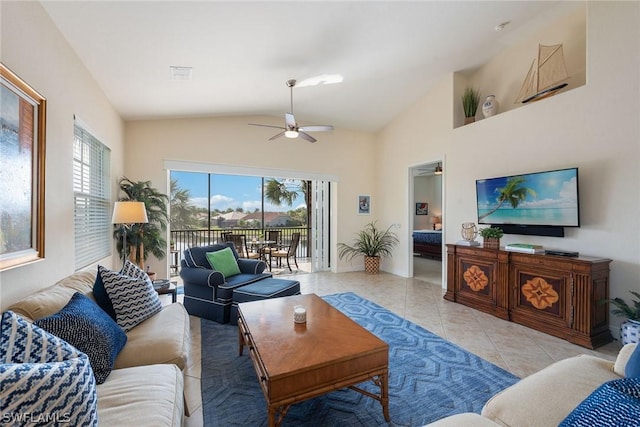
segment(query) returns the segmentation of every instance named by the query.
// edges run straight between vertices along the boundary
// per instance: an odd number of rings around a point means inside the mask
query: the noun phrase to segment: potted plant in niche
[[[384,256],[391,256],[392,250],[399,242],[395,233],[391,231],[392,225],[383,231],[376,227],[376,222],[372,222],[365,225],[363,229],[356,234],[353,245],[349,245],[342,243],[338,243],[338,255],[340,259],[344,259],[348,261],[359,255],[364,255],[365,272],[372,274],[379,274],[380,258]]]
[[[621,325],[620,334],[622,346],[631,343],[636,343],[640,342],[640,293],[631,290],[630,293],[639,299],[633,300],[630,306],[627,302],[620,298],[615,298],[607,300],[607,301],[616,307],[610,311],[611,313],[625,319]]]
[[[475,118],[480,100],[480,94],[479,90],[471,88],[466,88],[461,98],[462,103],[465,117],[464,125],[475,122]]]
[[[126,234],[126,242],[129,259],[143,269],[149,254],[153,254],[159,260],[165,258],[167,242],[164,237],[169,219],[167,206],[169,201],[167,195],[161,193],[151,185],[151,181],[132,181],[123,176],[118,182],[120,189],[126,196],[119,197],[119,201],[133,201],[144,202],[147,213],[148,223],[138,224],[133,224]],[[113,235],[117,242],[117,249],[121,259],[123,255],[122,228],[117,226],[114,230]]]
[[[480,229],[479,233],[483,238],[483,247],[493,249],[499,249],[500,245],[500,240],[504,233],[502,229],[495,227],[490,227],[486,228]]]

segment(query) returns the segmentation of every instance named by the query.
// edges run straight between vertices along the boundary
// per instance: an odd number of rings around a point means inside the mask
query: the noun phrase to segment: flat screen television
[[[564,237],[564,227],[580,227],[578,179],[578,168],[565,169],[476,180],[476,187],[478,223],[502,228],[505,233],[516,234],[527,234]]]

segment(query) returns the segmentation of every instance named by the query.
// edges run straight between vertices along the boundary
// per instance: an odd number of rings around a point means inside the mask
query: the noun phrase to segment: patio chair
[[[296,268],[299,269],[297,262],[297,258],[296,254],[301,234],[298,232],[292,234],[292,238],[290,243],[287,247],[283,247],[271,252],[269,257],[278,259],[279,264],[283,258],[286,258],[287,266],[292,273],[292,269],[290,265],[290,258],[293,258]]]
[[[244,258],[253,259],[257,259],[261,257],[259,253],[249,251],[246,240],[246,235],[242,234],[227,234],[223,237],[228,241],[233,243],[239,255]]]
[[[271,252],[276,251],[280,247],[281,243],[281,230],[267,230],[265,237],[265,241],[271,241],[275,243],[270,243],[261,248],[260,252],[264,260],[268,262],[269,268],[271,268]]]

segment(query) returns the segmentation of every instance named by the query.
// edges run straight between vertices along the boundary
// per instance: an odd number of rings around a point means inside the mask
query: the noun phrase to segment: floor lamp
[[[144,202],[125,201],[115,202],[112,218],[112,224],[120,224],[122,228],[123,244],[122,248],[123,254],[123,268],[127,258],[126,239],[127,228],[128,230],[133,224],[142,223],[148,223],[148,219],[146,209]]]

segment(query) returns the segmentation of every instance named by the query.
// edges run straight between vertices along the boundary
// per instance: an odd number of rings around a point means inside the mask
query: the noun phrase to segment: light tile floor
[[[296,274],[295,278],[300,281],[302,293],[313,293],[324,295],[342,292],[353,292],[376,303],[487,360],[521,377],[532,374],[556,361],[580,354],[593,354],[610,360],[614,360],[620,346],[616,341],[595,350],[590,350],[520,325],[505,321],[465,306],[443,300],[444,292],[441,287],[441,262],[414,257],[414,278],[404,278],[385,273],[377,275],[368,275],[363,272],[357,272],[336,274],[328,272],[309,274]],[[185,396],[192,415],[185,419],[186,427],[203,426],[200,380],[201,369],[200,322],[198,318],[191,317],[192,344],[191,359],[185,372]],[[278,277],[286,277],[285,273]]]

